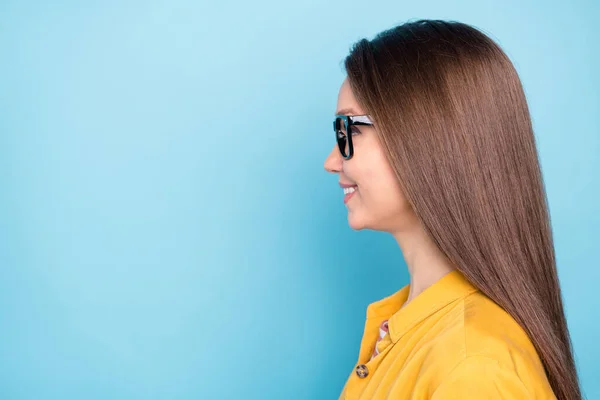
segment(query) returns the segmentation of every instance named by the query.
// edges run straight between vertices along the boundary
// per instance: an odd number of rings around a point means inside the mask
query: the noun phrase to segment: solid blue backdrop
[[[336,178],[324,172],[323,161],[335,143],[331,123],[343,74],[342,61],[353,42],[410,19],[437,18],[460,20],[484,29],[506,50],[520,72],[531,108],[550,205],[561,282],[582,384],[589,399],[600,398],[597,339],[600,335],[597,254],[600,229],[598,213],[600,133],[600,59],[598,55],[600,6],[597,1],[404,1],[220,1],[35,2],[3,0],[0,7],[0,399],[335,399],[356,361],[367,304],[388,295],[409,282],[402,254],[391,236],[371,231],[351,231]]]

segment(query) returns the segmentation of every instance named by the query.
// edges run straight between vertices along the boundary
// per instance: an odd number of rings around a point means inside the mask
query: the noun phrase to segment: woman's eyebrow
[[[348,108],[344,109],[336,111],[335,115],[349,115],[358,114],[356,111],[351,108]]]

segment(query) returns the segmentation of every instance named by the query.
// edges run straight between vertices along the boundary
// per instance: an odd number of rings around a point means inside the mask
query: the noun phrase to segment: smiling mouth
[[[344,194],[344,198],[343,199],[345,205],[350,199],[356,193],[357,189],[356,185],[352,187],[348,187],[343,189]]]

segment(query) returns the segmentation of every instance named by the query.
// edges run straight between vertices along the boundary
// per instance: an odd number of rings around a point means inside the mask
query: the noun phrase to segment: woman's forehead
[[[348,79],[346,78],[343,82],[341,86],[339,91],[336,112],[336,114],[347,115],[362,115],[363,111],[357,101],[351,89]]]

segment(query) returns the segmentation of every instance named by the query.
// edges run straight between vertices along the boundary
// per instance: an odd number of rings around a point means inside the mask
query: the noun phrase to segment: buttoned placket
[[[349,400],[355,400],[359,398],[368,384],[372,379],[378,367],[394,345],[393,341],[385,347],[381,352],[372,359],[371,360],[372,348],[366,345],[365,350],[361,351],[359,359],[355,365],[351,375],[348,380],[344,399]],[[369,325],[374,325],[374,328],[379,332],[380,321],[376,323],[370,321]],[[376,340],[372,341],[376,346]]]

